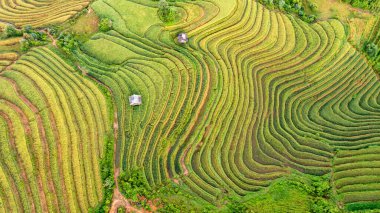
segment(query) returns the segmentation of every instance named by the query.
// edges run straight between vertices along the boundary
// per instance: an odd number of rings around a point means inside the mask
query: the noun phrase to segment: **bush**
[[[103,32],[106,32],[112,29],[113,24],[111,20],[108,18],[102,18],[99,23],[99,30]]]
[[[317,199],[314,199],[312,204],[311,207],[311,212],[314,213],[338,213],[339,211],[339,210],[336,205],[332,204],[332,203],[325,199],[319,198],[315,198]]]
[[[228,197],[228,200],[227,207],[229,211],[235,213],[246,212],[248,211],[248,207],[242,202],[241,203],[241,199],[238,197],[230,196],[232,197]]]
[[[7,37],[18,37],[23,35],[23,32],[22,31],[17,29],[12,25],[7,25],[6,30],[5,28],[6,36]]]
[[[24,36],[23,34],[24,39],[21,42],[21,46],[20,48],[22,52],[26,52],[27,51],[31,48],[33,47],[46,45],[48,42],[48,37],[46,33],[42,32],[36,31],[30,26],[26,26],[25,28],[24,26]]]
[[[366,41],[365,43],[364,41],[363,49],[366,54],[370,57],[374,57],[373,58],[377,56],[379,51],[379,48],[375,43]]]
[[[364,9],[373,9],[375,5],[376,7],[377,1],[375,0],[343,0],[347,3],[351,4],[352,6]]]
[[[177,17],[178,14],[177,14],[176,10],[167,3],[166,0],[160,0],[159,4],[159,8],[158,13],[159,17],[162,21],[166,23],[175,21]]]
[[[311,23],[315,22],[316,18],[316,16],[311,14],[306,14],[302,5],[302,2],[297,0],[261,0],[260,2],[270,8],[276,7],[279,9],[286,11],[286,12],[295,14],[304,21],[310,23]],[[317,6],[313,3],[309,3],[309,7],[310,7],[315,10]]]
[[[59,37],[58,38],[57,43],[60,48],[66,53],[70,55],[71,54],[79,47],[79,42],[75,35],[74,35],[70,33],[61,33]]]
[[[126,171],[121,173],[118,179],[119,183],[120,190],[127,198],[131,198],[134,201],[138,201],[138,199],[137,195],[143,196],[149,199],[151,197],[149,191],[149,187],[147,181],[146,181],[142,170],[138,168],[135,168],[130,171]]]

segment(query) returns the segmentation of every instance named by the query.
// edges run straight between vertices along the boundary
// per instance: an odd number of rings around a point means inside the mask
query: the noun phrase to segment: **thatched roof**
[[[133,95],[129,97],[129,101],[131,106],[141,105],[142,104],[142,100],[141,95],[139,95],[133,94]]]
[[[179,33],[178,36],[178,42],[181,43],[187,43],[188,42],[188,38],[186,33]]]

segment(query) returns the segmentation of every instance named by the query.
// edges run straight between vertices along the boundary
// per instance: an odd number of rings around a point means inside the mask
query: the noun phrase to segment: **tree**
[[[168,4],[166,0],[160,0],[159,5],[158,3],[159,11],[158,9],[159,18],[164,22],[171,22],[175,20],[177,15],[177,13],[175,9]]]
[[[74,51],[79,47],[79,42],[76,37],[75,35],[68,33],[61,33],[61,34],[58,38],[57,45],[62,48],[62,50],[68,54],[70,54]]]
[[[367,54],[368,56],[372,57],[376,57],[379,51],[379,49],[377,45],[375,43],[366,41],[364,44],[364,50]]]

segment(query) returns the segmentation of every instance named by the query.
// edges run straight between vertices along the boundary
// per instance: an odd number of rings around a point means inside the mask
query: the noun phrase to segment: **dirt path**
[[[52,36],[48,30],[45,30],[45,31],[50,39],[52,40],[52,45],[55,47],[57,47],[56,41],[57,42],[55,38]]]
[[[113,102],[115,111],[114,112],[114,121],[113,125],[114,131],[114,176],[115,186],[113,194],[112,203],[111,208],[109,212],[112,213],[117,213],[117,209],[120,207],[124,207],[127,213],[128,212],[144,212],[142,211],[131,206],[131,205],[127,199],[122,195],[119,189],[118,180],[118,178],[120,174],[120,170],[119,165],[116,165],[117,160],[116,159],[117,146],[118,136],[119,125],[118,124],[118,117],[117,110],[115,102]],[[114,97],[111,88],[103,84],[99,81],[93,78],[95,80],[103,85],[107,88],[111,95],[111,97]],[[87,71],[78,66],[79,69],[81,70],[83,74],[87,75]]]
[[[118,178],[120,174],[120,170],[119,165],[116,165],[116,156],[115,154],[117,150],[118,133],[119,129],[118,119],[117,108],[115,103],[113,100],[114,110],[114,121],[113,125],[114,133],[114,145],[113,149],[114,153],[114,176],[115,188],[113,194],[112,202],[111,206],[110,213],[117,213],[117,209],[120,207],[124,207],[127,213],[128,212],[144,212],[140,210],[133,207],[129,202],[121,193],[119,189],[118,182]],[[78,64],[77,63],[77,68],[81,71],[83,75],[88,77],[100,84],[104,86],[110,93],[111,97],[114,97],[111,88],[104,84],[100,81],[88,75],[88,71],[83,68]]]
[[[190,148],[189,146],[185,151],[183,155],[181,157],[180,162],[181,166],[184,171],[183,175],[184,174],[186,177],[189,173],[189,172],[184,161],[185,160],[185,156],[186,156]]]

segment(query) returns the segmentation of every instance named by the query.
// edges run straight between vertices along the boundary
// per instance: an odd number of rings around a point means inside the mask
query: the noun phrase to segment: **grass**
[[[99,18],[94,12],[92,9],[88,9],[86,8],[78,13],[71,19],[70,19],[59,25],[59,27],[62,31],[69,32],[69,33],[77,35],[79,39],[83,42],[86,41],[97,32],[98,32]]]
[[[114,22],[114,28],[123,28],[127,25],[128,30],[139,35],[144,35],[150,26],[161,23],[157,15],[157,8],[148,7],[131,1],[124,1],[108,0],[103,1],[98,1],[91,5],[91,6],[100,17],[105,17],[109,16],[108,11],[104,11],[104,7],[109,8],[110,12],[114,13],[118,17],[112,16],[111,20]],[[136,17],[142,17],[137,19]]]

